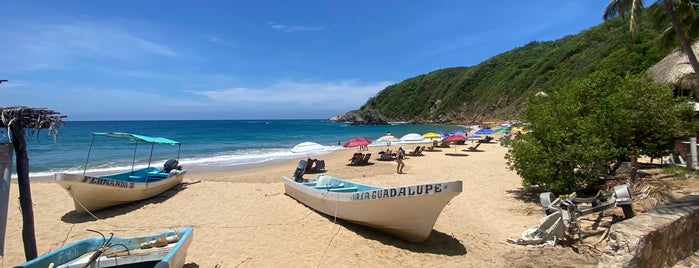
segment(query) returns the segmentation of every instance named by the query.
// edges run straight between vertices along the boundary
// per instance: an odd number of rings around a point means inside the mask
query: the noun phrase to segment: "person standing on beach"
[[[397,151],[396,155],[397,169],[397,173],[399,174],[403,174],[403,168],[405,165],[403,161],[403,160],[405,153],[404,149],[401,146]]]

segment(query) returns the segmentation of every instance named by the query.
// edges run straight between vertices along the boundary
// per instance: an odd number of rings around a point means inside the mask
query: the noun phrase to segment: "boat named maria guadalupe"
[[[309,207],[327,215],[336,217],[384,231],[411,242],[422,242],[428,238],[439,215],[451,199],[462,192],[462,181],[446,181],[394,187],[380,187],[361,184],[321,174],[306,183],[283,177],[286,194]]]

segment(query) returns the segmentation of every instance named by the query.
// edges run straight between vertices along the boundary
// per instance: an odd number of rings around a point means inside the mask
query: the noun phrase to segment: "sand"
[[[596,250],[581,251],[579,247],[554,247],[532,248],[506,243],[508,237],[518,238],[525,229],[536,224],[545,215],[538,203],[538,192],[522,190],[520,177],[506,166],[505,156],[507,149],[494,142],[480,145],[477,152],[465,151],[470,144],[424,152],[424,156],[406,158],[404,174],[396,174],[396,163],[378,161],[378,152],[385,147],[370,147],[369,152],[373,155],[370,166],[348,166],[348,160],[357,149],[346,149],[314,157],[325,160],[328,175],[373,185],[390,186],[449,180],[463,180],[463,191],[446,206],[437,221],[430,237],[422,243],[414,244],[372,229],[319,214],[286,195],[280,177],[292,175],[299,159],[246,170],[214,172],[199,172],[192,170],[187,174],[184,184],[155,198],[96,212],[94,217],[75,213],[72,200],[62,188],[50,181],[31,182],[38,252],[42,254],[79,239],[94,236],[86,228],[123,236],[144,234],[180,226],[195,226],[194,239],[188,251],[185,267],[457,267],[590,267],[596,265]],[[2,266],[11,266],[24,262],[21,213],[19,207],[17,183],[12,182],[5,254]],[[603,221],[595,230],[585,230],[585,240],[592,241],[603,232],[610,217],[600,214],[593,217]]]

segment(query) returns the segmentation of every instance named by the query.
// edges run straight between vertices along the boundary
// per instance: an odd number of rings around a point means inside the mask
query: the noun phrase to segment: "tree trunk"
[[[12,142],[16,155],[16,168],[18,180],[20,205],[23,219],[23,227],[22,234],[25,253],[25,257],[27,261],[37,258],[37,248],[35,235],[33,210],[30,185],[29,176],[29,163],[24,136],[24,127],[18,124],[14,124],[10,126],[12,133]]]
[[[675,32],[682,48],[688,58],[688,60],[694,71],[695,75],[695,79],[699,80],[699,62],[692,48],[691,42],[690,42],[685,34],[682,26],[679,20],[674,11],[674,6],[672,0],[664,0],[664,6],[671,20],[672,25]],[[698,88],[694,91],[699,90]],[[699,92],[694,92],[698,94]]]

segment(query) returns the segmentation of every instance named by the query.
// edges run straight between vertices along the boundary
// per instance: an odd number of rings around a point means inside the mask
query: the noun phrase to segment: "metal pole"
[[[6,229],[7,218],[9,203],[10,180],[11,181],[13,149],[12,144],[8,143],[0,143],[0,172],[2,172],[2,177],[0,177],[0,256],[4,256],[4,248]]]
[[[697,167],[697,141],[696,137],[690,137],[690,156],[691,160],[687,162],[689,162],[691,163],[689,167],[691,169],[696,169]]]

